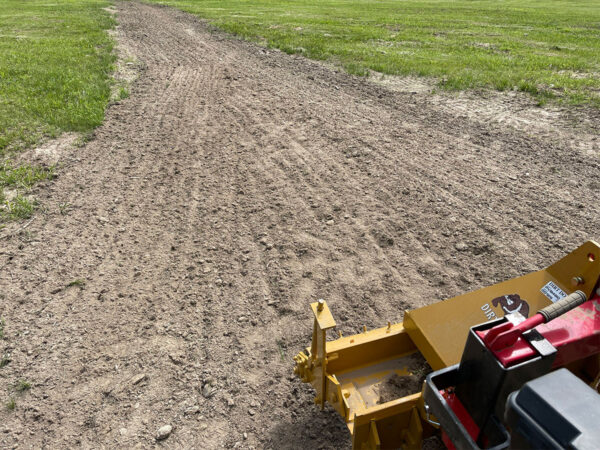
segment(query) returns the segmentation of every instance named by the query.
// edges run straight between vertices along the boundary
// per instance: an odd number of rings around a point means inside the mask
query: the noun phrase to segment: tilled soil
[[[32,222],[11,225],[0,232],[0,314],[6,322],[0,350],[11,361],[0,369],[0,447],[57,447],[288,448],[349,448],[346,427],[333,411],[318,411],[309,388],[292,377],[292,356],[309,343],[312,324],[309,301],[326,298],[344,335],[402,319],[403,311],[541,268],[598,233],[599,145],[593,119],[584,127],[561,116],[545,122],[494,120],[493,105],[483,115],[471,114],[468,102],[456,110],[431,94],[396,90],[337,72],[320,64],[234,39],[181,12],[132,2],[118,4],[121,43],[144,67],[128,98],[109,107],[105,123],[85,147],[66,150],[56,179],[36,193],[42,207]],[[171,424],[173,432],[163,441],[155,441],[158,428]],[[32,384],[20,394],[15,387],[21,379]],[[14,411],[3,407],[13,397]]]

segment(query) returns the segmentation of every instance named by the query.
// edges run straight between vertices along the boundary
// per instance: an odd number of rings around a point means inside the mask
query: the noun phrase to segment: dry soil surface
[[[320,412],[312,402],[311,389],[292,377],[292,356],[308,344],[311,333],[310,300],[326,298],[344,334],[402,319],[404,309],[417,307],[546,266],[587,239],[598,237],[599,144],[593,111],[579,122],[558,110],[551,113],[509,99],[501,104],[449,99],[409,89],[394,89],[340,73],[323,65],[243,42],[216,31],[191,16],[168,9],[126,1],[118,5],[119,43],[144,66],[128,98],[110,106],[105,122],[86,146],[65,150],[57,178],[36,193],[42,207],[31,222],[11,225],[0,232],[0,315],[6,321],[0,351],[10,362],[0,369],[0,447],[38,447],[303,448],[347,448],[350,442],[344,425],[333,411]],[[155,441],[157,430],[167,424],[173,428],[167,440]],[[32,383],[23,393],[16,390],[19,380]],[[15,410],[4,408],[13,397]]]

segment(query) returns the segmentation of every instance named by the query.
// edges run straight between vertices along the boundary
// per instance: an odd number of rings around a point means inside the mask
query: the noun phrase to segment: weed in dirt
[[[22,393],[31,389],[32,386],[31,383],[25,380],[19,380],[14,386],[15,391],[19,393]]]
[[[0,113],[0,156],[11,150],[17,150],[36,144],[44,137],[55,137],[63,131],[87,131],[97,126],[102,122],[110,94],[110,74],[115,56],[112,51],[114,42],[106,32],[116,23],[108,12],[102,9],[111,3],[106,0],[73,0],[51,3],[41,0],[3,0],[0,4],[0,67]]]
[[[88,131],[90,132],[83,133],[77,137],[73,143],[74,148],[75,147],[80,148],[84,146],[90,141],[93,139],[94,134],[92,131]]]
[[[59,204],[59,211],[61,215],[65,215],[67,214],[69,210],[71,205],[69,203],[65,202]]]
[[[278,349],[282,363],[286,361],[285,354],[285,345],[281,340],[277,340],[276,343],[277,343]]]
[[[11,411],[15,410],[16,406],[16,402],[14,398],[10,398],[6,404],[5,406],[7,410]]]
[[[118,95],[118,97],[120,100],[125,99],[129,97],[129,93],[128,89],[124,87],[120,87]]]
[[[76,279],[67,284],[67,287],[78,287],[82,288],[85,287],[86,282],[82,279]]]
[[[22,220],[30,218],[33,214],[36,205],[35,201],[21,195],[18,195],[9,200],[0,198],[0,220]]]
[[[3,318],[0,318],[0,340],[4,339],[4,336],[5,322]]]
[[[9,161],[4,161],[0,166],[0,221],[21,220],[31,217],[37,203],[24,195],[37,183],[44,180],[51,179],[54,175],[54,167],[49,168],[26,165],[14,166]],[[15,196],[9,197],[5,194],[5,189],[9,189],[15,192]]]
[[[339,64],[352,74],[366,75],[372,71],[386,74],[435,77],[441,88],[452,90],[487,87],[502,91],[517,90],[532,94],[541,105],[551,100],[575,104],[590,104],[600,107],[600,75],[597,56],[600,52],[598,25],[600,21],[600,7],[597,0],[574,0],[567,2],[540,0],[503,0],[422,0],[384,1],[307,0],[290,2],[286,0],[149,0],[158,3],[170,5],[203,17],[222,29],[267,46],[319,60],[327,60]]]
[[[6,354],[4,354],[0,360],[0,368],[2,368],[6,366],[12,361],[8,355]]]
[[[19,189],[28,189],[34,186],[38,182],[48,179],[51,179],[54,175],[54,167],[47,168],[24,165],[15,167],[6,161],[0,165],[0,187],[7,187]]]

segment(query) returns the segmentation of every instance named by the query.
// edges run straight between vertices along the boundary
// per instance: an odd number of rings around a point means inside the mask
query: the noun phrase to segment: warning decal
[[[554,282],[550,281],[540,291],[549,299],[553,302],[555,302],[567,296],[567,295],[561,288],[557,286]]]

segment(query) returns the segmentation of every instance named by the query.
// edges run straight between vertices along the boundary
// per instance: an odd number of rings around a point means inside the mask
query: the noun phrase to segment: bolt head
[[[322,311],[324,307],[325,301],[323,299],[319,299],[318,302],[317,309],[318,311]]]
[[[573,286],[578,286],[584,284],[584,279],[580,276],[576,276],[572,278],[571,282]]]

